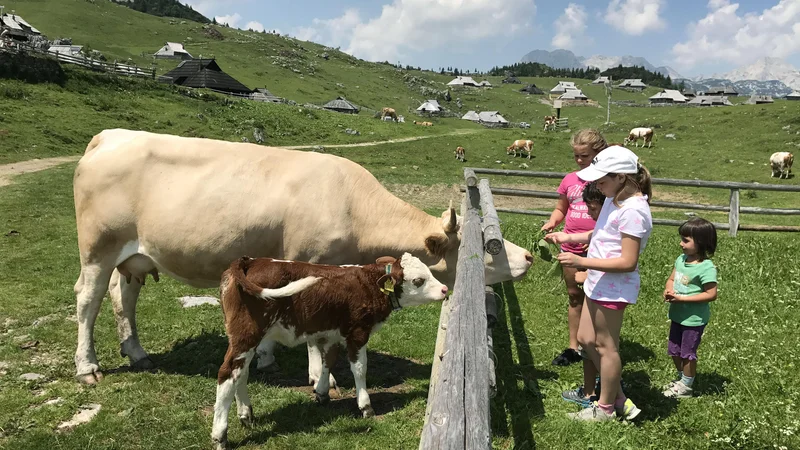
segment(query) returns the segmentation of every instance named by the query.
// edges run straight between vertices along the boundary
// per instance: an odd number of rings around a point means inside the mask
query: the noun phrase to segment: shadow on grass
[[[492,433],[498,436],[513,436],[514,448],[519,450],[536,448],[536,443],[533,436],[531,422],[533,416],[544,416],[542,397],[538,383],[539,379],[555,379],[559,376],[553,371],[538,371],[535,366],[518,300],[513,283],[508,282],[495,286],[495,291],[498,295],[498,319],[493,331],[494,352],[497,358],[497,395],[491,402]],[[515,363],[512,348],[512,334],[519,363]],[[509,430],[508,415],[511,421]]]
[[[711,373],[707,373],[700,371],[697,375],[697,377],[693,386],[695,396],[712,395],[720,395],[725,393],[727,385],[731,382],[731,379],[720,374],[715,371]]]
[[[623,373],[623,380],[626,396],[630,397],[634,402],[642,408],[642,413],[636,418],[636,422],[646,422],[658,420],[664,420],[677,410],[678,399],[664,397],[662,393],[664,387],[652,385],[650,377],[646,372],[639,370],[640,371],[626,372]]]
[[[221,334],[203,331],[202,333],[176,342],[171,349],[163,353],[150,355],[158,370],[165,373],[191,375],[200,375],[215,379],[228,346],[227,338]],[[290,348],[278,345],[275,351],[276,360],[278,367],[262,371],[256,369],[255,357],[251,366],[249,382],[262,382],[272,386],[283,387],[308,387],[308,365],[307,350],[305,344]],[[367,381],[369,388],[390,388],[404,384],[406,379],[430,379],[431,363],[425,364],[379,352],[368,351]],[[354,384],[346,352],[342,349],[332,372],[341,388],[352,389]]]
[[[620,346],[619,351],[623,364],[623,365],[642,361],[647,361],[656,357],[655,353],[649,348],[644,346],[637,342],[629,340],[621,336],[620,341]]]

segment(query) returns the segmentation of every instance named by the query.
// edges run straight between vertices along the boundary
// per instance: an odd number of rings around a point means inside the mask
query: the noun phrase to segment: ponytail
[[[648,203],[650,203],[652,196],[652,182],[650,172],[645,166],[638,164],[638,169],[636,174],[622,174],[625,178],[625,183],[617,194],[614,196],[613,201],[616,206],[619,206],[618,199],[623,192],[627,192],[629,195],[635,192],[640,192],[645,195]]]

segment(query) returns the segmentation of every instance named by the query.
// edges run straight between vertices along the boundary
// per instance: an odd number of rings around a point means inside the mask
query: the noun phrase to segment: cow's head
[[[382,262],[392,264],[386,266],[387,272],[378,281],[378,285],[396,298],[401,307],[415,306],[435,301],[441,301],[447,296],[448,287],[435,278],[428,267],[420,259],[413,256],[409,253],[404,253],[400,260],[386,261]]]
[[[452,288],[455,280],[455,274],[458,257],[458,251],[461,239],[461,226],[462,220],[452,206],[441,214],[443,233],[437,233],[427,236],[425,240],[425,248],[431,256],[438,258],[438,262],[430,266],[431,272],[441,281]],[[497,255],[483,254],[486,282],[489,285],[505,281],[517,281],[523,278],[533,263],[533,258],[530,252],[504,239],[503,250]]]

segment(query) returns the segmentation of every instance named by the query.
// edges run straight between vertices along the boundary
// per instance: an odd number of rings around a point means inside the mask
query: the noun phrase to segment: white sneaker
[[[670,398],[691,398],[693,395],[693,390],[691,387],[687,386],[681,381],[678,381],[673,383],[670,387],[663,392],[663,396]]]
[[[611,414],[606,413],[603,409],[598,406],[597,402],[593,402],[591,406],[587,407],[576,413],[568,413],[567,416],[574,420],[596,422],[611,421],[616,419],[616,412],[612,412]]]

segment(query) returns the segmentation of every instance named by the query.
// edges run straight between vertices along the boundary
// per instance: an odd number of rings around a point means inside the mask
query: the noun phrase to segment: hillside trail
[[[0,165],[0,187],[6,186],[12,184],[12,178],[17,175],[36,172],[60,165],[79,160],[82,155],[72,155],[60,157],[26,160],[3,165]],[[454,136],[472,134],[481,130],[461,129],[453,132],[437,135],[430,135],[384,140],[386,141],[376,141],[351,144],[321,144],[294,146],[281,146],[281,148],[294,149],[311,149],[318,146],[333,148],[346,148],[376,146],[385,144],[409,142],[419,140],[438,137]]]

